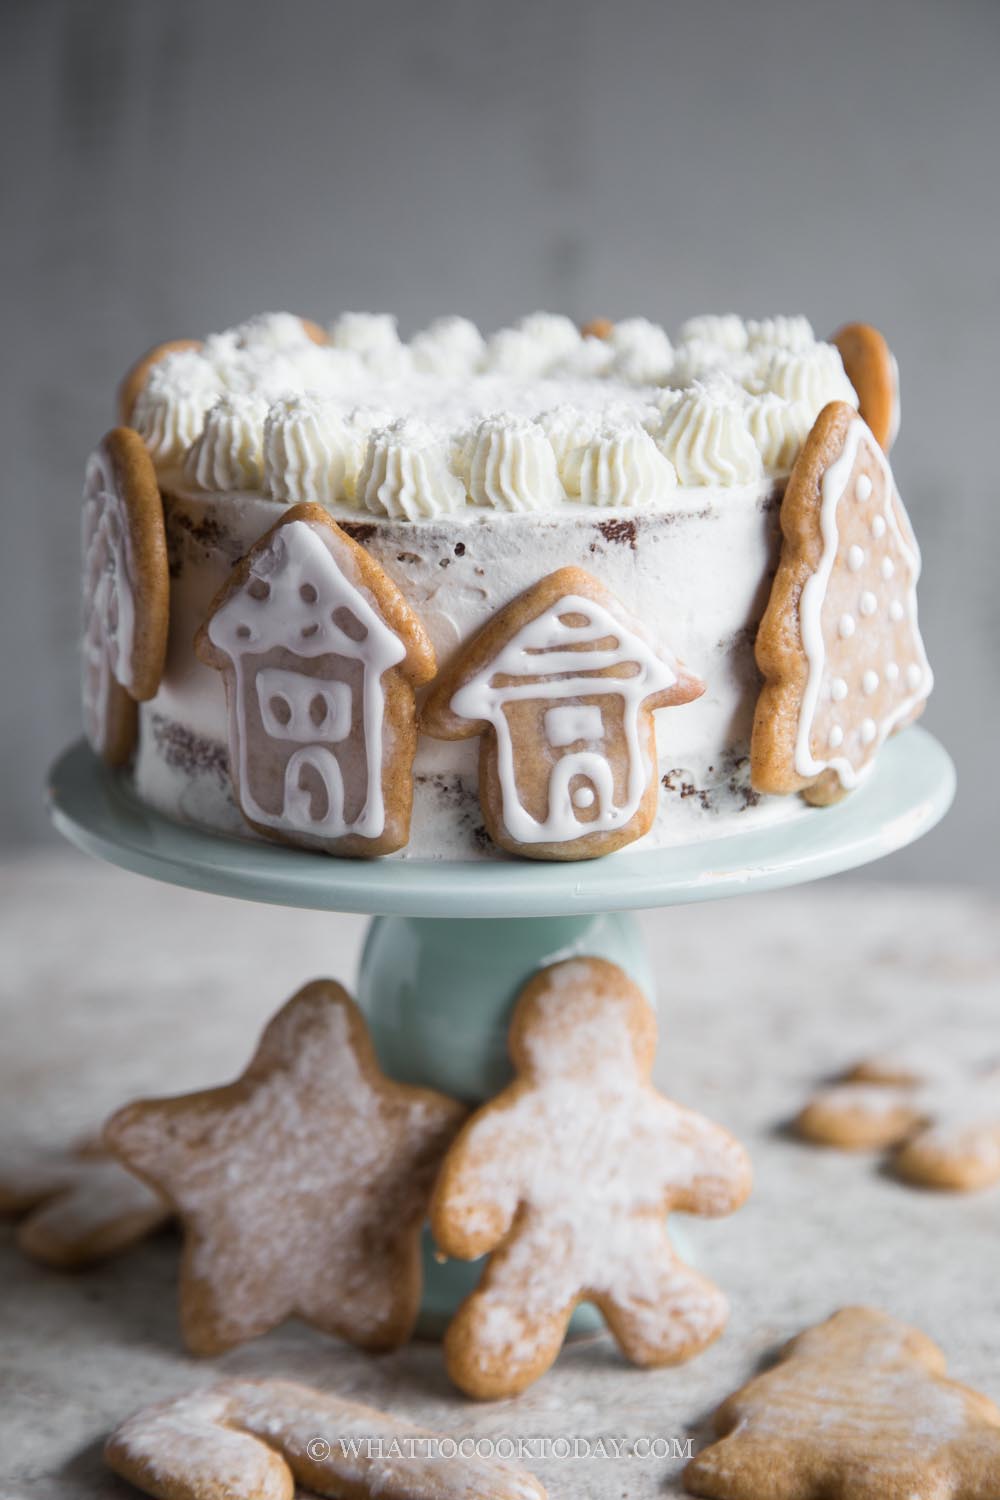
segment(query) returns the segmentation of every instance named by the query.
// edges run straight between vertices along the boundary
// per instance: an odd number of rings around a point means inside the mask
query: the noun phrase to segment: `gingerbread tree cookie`
[[[540,971],[520,994],[511,1026],[510,1047],[516,1081],[469,1119],[445,1158],[432,1200],[431,1224],[436,1242],[446,1254],[469,1260],[492,1254],[480,1284],[460,1308],[445,1337],[446,1366],[457,1385],[471,1396],[491,1398],[517,1394],[549,1368],[559,1352],[573,1308],[583,1299],[596,1303],[627,1358],[647,1367],[681,1362],[705,1348],[723,1329],[727,1308],[720,1290],[676,1257],[665,1229],[668,1210],[720,1216],[740,1207],[750,1188],[750,1167],[744,1148],[721,1127],[659,1095],[649,1082],[656,1046],[656,1018],[641,991],[617,966],[599,958],[566,960]]]
[[[162,506],[153,465],[141,437],[124,426],[108,433],[87,461],[82,516],[83,573],[83,713],[85,733],[91,745],[110,766],[124,764],[134,747],[137,722],[136,702],[153,697],[159,685],[166,654],[169,614],[169,576]]]
[[[105,1460],[114,1471],[160,1500],[292,1500],[297,1484],[320,1496],[378,1500],[545,1500],[545,1490],[526,1469],[476,1452],[442,1452],[443,1437],[382,1412],[291,1381],[273,1380],[232,1380],[137,1411],[112,1433],[105,1446]]]
[[[866,424],[847,403],[831,402],[820,412],[789,478],[781,510],[782,548],[779,567],[757,638],[756,657],[765,682],[756,707],[751,748],[751,780],[756,791],[781,794],[802,790],[806,800],[818,805],[836,801],[870,774],[884,739],[919,715],[932,688],[932,676],[918,627],[916,589],[920,566],[918,547],[886,459]]]
[[[897,363],[883,335],[871,325],[855,323],[842,326],[830,339],[840,353],[846,374],[858,397],[860,413],[883,450],[888,453],[895,442],[900,422],[899,380]]]
[[[435,675],[435,653],[417,617],[382,568],[317,505],[295,505],[236,566],[195,639],[198,656],[223,674],[228,707],[230,767],[239,807],[250,826],[263,835],[337,855],[373,856],[398,850],[408,842],[416,734],[414,688]]]
[[[410,1336],[422,1289],[419,1238],[436,1166],[465,1113],[461,1106],[436,1092],[392,1083],[379,1070],[362,1016],[341,985],[320,980],[303,987],[270,1022],[246,1071],[230,1085],[174,1098],[135,1102],[114,1115],[104,1131],[108,1147],[174,1205],[185,1234],[180,1290],[182,1332],[195,1353],[212,1354],[253,1338],[295,1314],[322,1330],[371,1349],[393,1347]]]
[[[994,1062],[976,1070],[951,1059],[946,1052],[925,1046],[910,1046],[857,1064],[840,1082],[818,1092],[797,1117],[796,1128],[805,1139],[846,1149],[894,1148],[892,1168],[905,1179],[924,1186],[968,1190],[988,1187],[1000,1181],[1000,1065]]]
[[[120,1253],[159,1229],[170,1218],[170,1210],[161,1197],[94,1143],[86,1143],[73,1151],[47,1152],[5,1150],[0,1166],[0,1215],[18,1219],[16,1239],[19,1249],[32,1260],[59,1269],[79,1269]]]
[[[985,1395],[946,1378],[944,1353],[920,1331],[873,1309],[851,1306],[790,1341],[775,1366],[730,1396],[717,1411],[714,1425],[721,1439],[697,1455],[685,1469],[684,1482],[691,1493],[717,1500],[903,1500],[993,1500],[1000,1491],[1000,1411]]]
[[[662,643],[654,644],[606,588],[582,569],[566,568],[549,575],[501,611],[456,657],[435,685],[421,715],[421,728],[445,740],[480,736],[480,800],[489,836],[504,849],[533,858],[570,860],[599,857],[646,834],[655,816],[658,789],[654,710],[691,701],[705,688]]]

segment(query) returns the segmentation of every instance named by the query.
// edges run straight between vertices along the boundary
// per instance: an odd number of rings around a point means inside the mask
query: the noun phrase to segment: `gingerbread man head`
[[[538,972],[522,993],[510,1032],[509,1051],[517,1073],[543,1086],[562,1077],[575,1083],[618,1082],[621,1086],[630,1087],[649,1079],[655,1057],[657,1034],[654,1012],[638,987],[626,981],[620,969],[603,958],[568,959]]]

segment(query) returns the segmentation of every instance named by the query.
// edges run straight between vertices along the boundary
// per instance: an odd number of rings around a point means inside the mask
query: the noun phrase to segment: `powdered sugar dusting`
[[[170,1193],[190,1233],[185,1268],[200,1302],[207,1298],[221,1339],[226,1344],[242,1341],[296,1313],[317,1325],[363,1343],[375,1341],[407,1310],[417,1232],[436,1159],[456,1126],[461,1112],[450,1100],[387,1083],[359,1049],[356,1027],[361,1024],[339,986],[318,983],[299,992],[272,1021],[245,1076],[226,1089],[129,1107],[110,1123],[110,1140],[123,1157]]]

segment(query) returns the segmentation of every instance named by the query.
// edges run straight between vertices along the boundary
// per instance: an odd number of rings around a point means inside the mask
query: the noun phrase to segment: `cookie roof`
[[[338,514],[356,511],[413,520],[492,509],[550,511],[577,505],[621,509],[653,509],[667,505],[678,488],[754,488],[789,469],[817,413],[830,399],[858,402],[835,346],[817,341],[804,317],[745,321],[733,314],[691,318],[672,341],[661,327],[641,317],[619,321],[604,338],[584,334],[566,317],[538,312],[485,338],[471,321],[458,317],[440,318],[405,343],[388,314],[346,313],[325,333],[290,313],[263,314],[191,348],[170,349],[150,364],[132,414],[165,483],[196,493],[264,493],[283,503],[314,502]]]

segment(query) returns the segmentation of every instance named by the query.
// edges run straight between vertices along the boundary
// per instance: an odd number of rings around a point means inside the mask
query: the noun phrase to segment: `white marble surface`
[[[103,1472],[99,1443],[131,1408],[230,1373],[295,1377],[366,1399],[454,1435],[701,1437],[705,1415],[781,1339],[848,1301],[869,1301],[918,1323],[946,1347],[954,1374],[1000,1399],[999,1190],[960,1199],[924,1193],[897,1184],[869,1158],[823,1152],[789,1140],[780,1129],[814,1081],[914,1028],[971,1051],[995,1051],[1000,987],[1000,913],[996,900],[963,892],[831,885],[642,917],[659,979],[662,1026],[659,1084],[736,1130],[753,1151],[757,1185],[749,1205],[731,1220],[687,1225],[701,1264],[729,1293],[734,1312],[722,1342],[679,1370],[643,1372],[626,1367],[606,1338],[569,1347],[551,1373],[516,1402],[471,1406],[449,1387],[435,1346],[414,1344],[389,1357],[371,1358],[293,1324],[219,1360],[195,1362],[179,1346],[174,1310],[176,1240],[169,1233],[102,1268],[73,1276],[46,1271],[20,1259],[5,1227],[0,1249],[0,1495],[6,1500],[110,1500],[133,1493]],[[159,886],[67,854],[0,864],[3,935],[0,1140],[63,1141],[133,1094],[206,1085],[239,1071],[265,1018],[306,978],[324,973],[351,982],[363,928],[362,920],[255,907]],[[555,1498],[635,1500],[678,1493],[679,1460],[549,1459],[532,1464]]]

